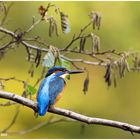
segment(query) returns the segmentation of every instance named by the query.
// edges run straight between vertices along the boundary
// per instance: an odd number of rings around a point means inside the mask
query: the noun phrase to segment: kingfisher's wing
[[[59,77],[56,77],[50,82],[49,87],[49,93],[50,101],[50,105],[53,105],[55,103],[57,96],[61,93],[65,86],[65,82],[63,78]]]
[[[50,101],[49,96],[49,91],[48,93],[49,86],[49,82],[47,78],[45,78],[42,82],[39,88],[37,96],[38,108],[38,112],[40,116],[44,116],[48,109],[49,103],[49,99]]]

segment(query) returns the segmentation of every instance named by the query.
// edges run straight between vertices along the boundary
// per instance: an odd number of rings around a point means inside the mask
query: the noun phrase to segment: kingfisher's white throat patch
[[[70,74],[66,73],[60,76],[58,76],[64,79]]]

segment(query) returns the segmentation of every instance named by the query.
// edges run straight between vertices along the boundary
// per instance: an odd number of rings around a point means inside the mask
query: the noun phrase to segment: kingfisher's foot
[[[50,109],[54,109],[55,106],[54,105],[50,105],[49,107]]]
[[[38,112],[34,112],[35,119],[36,118],[38,118]]]

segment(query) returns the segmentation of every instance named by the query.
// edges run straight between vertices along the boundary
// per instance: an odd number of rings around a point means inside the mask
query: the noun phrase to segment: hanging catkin
[[[61,20],[61,25],[62,31],[65,35],[66,34],[70,32],[70,27],[68,17],[68,15],[67,15],[62,12],[60,12]]]

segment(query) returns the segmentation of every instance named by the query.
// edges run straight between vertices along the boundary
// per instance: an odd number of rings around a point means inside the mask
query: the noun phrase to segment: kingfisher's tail
[[[44,116],[48,110],[48,106],[46,107],[42,107],[38,106],[38,113],[40,116]]]
[[[37,97],[37,101],[38,105],[37,104],[38,108],[38,113],[40,116],[44,116],[48,110],[49,104],[49,95],[44,93],[42,90]]]

